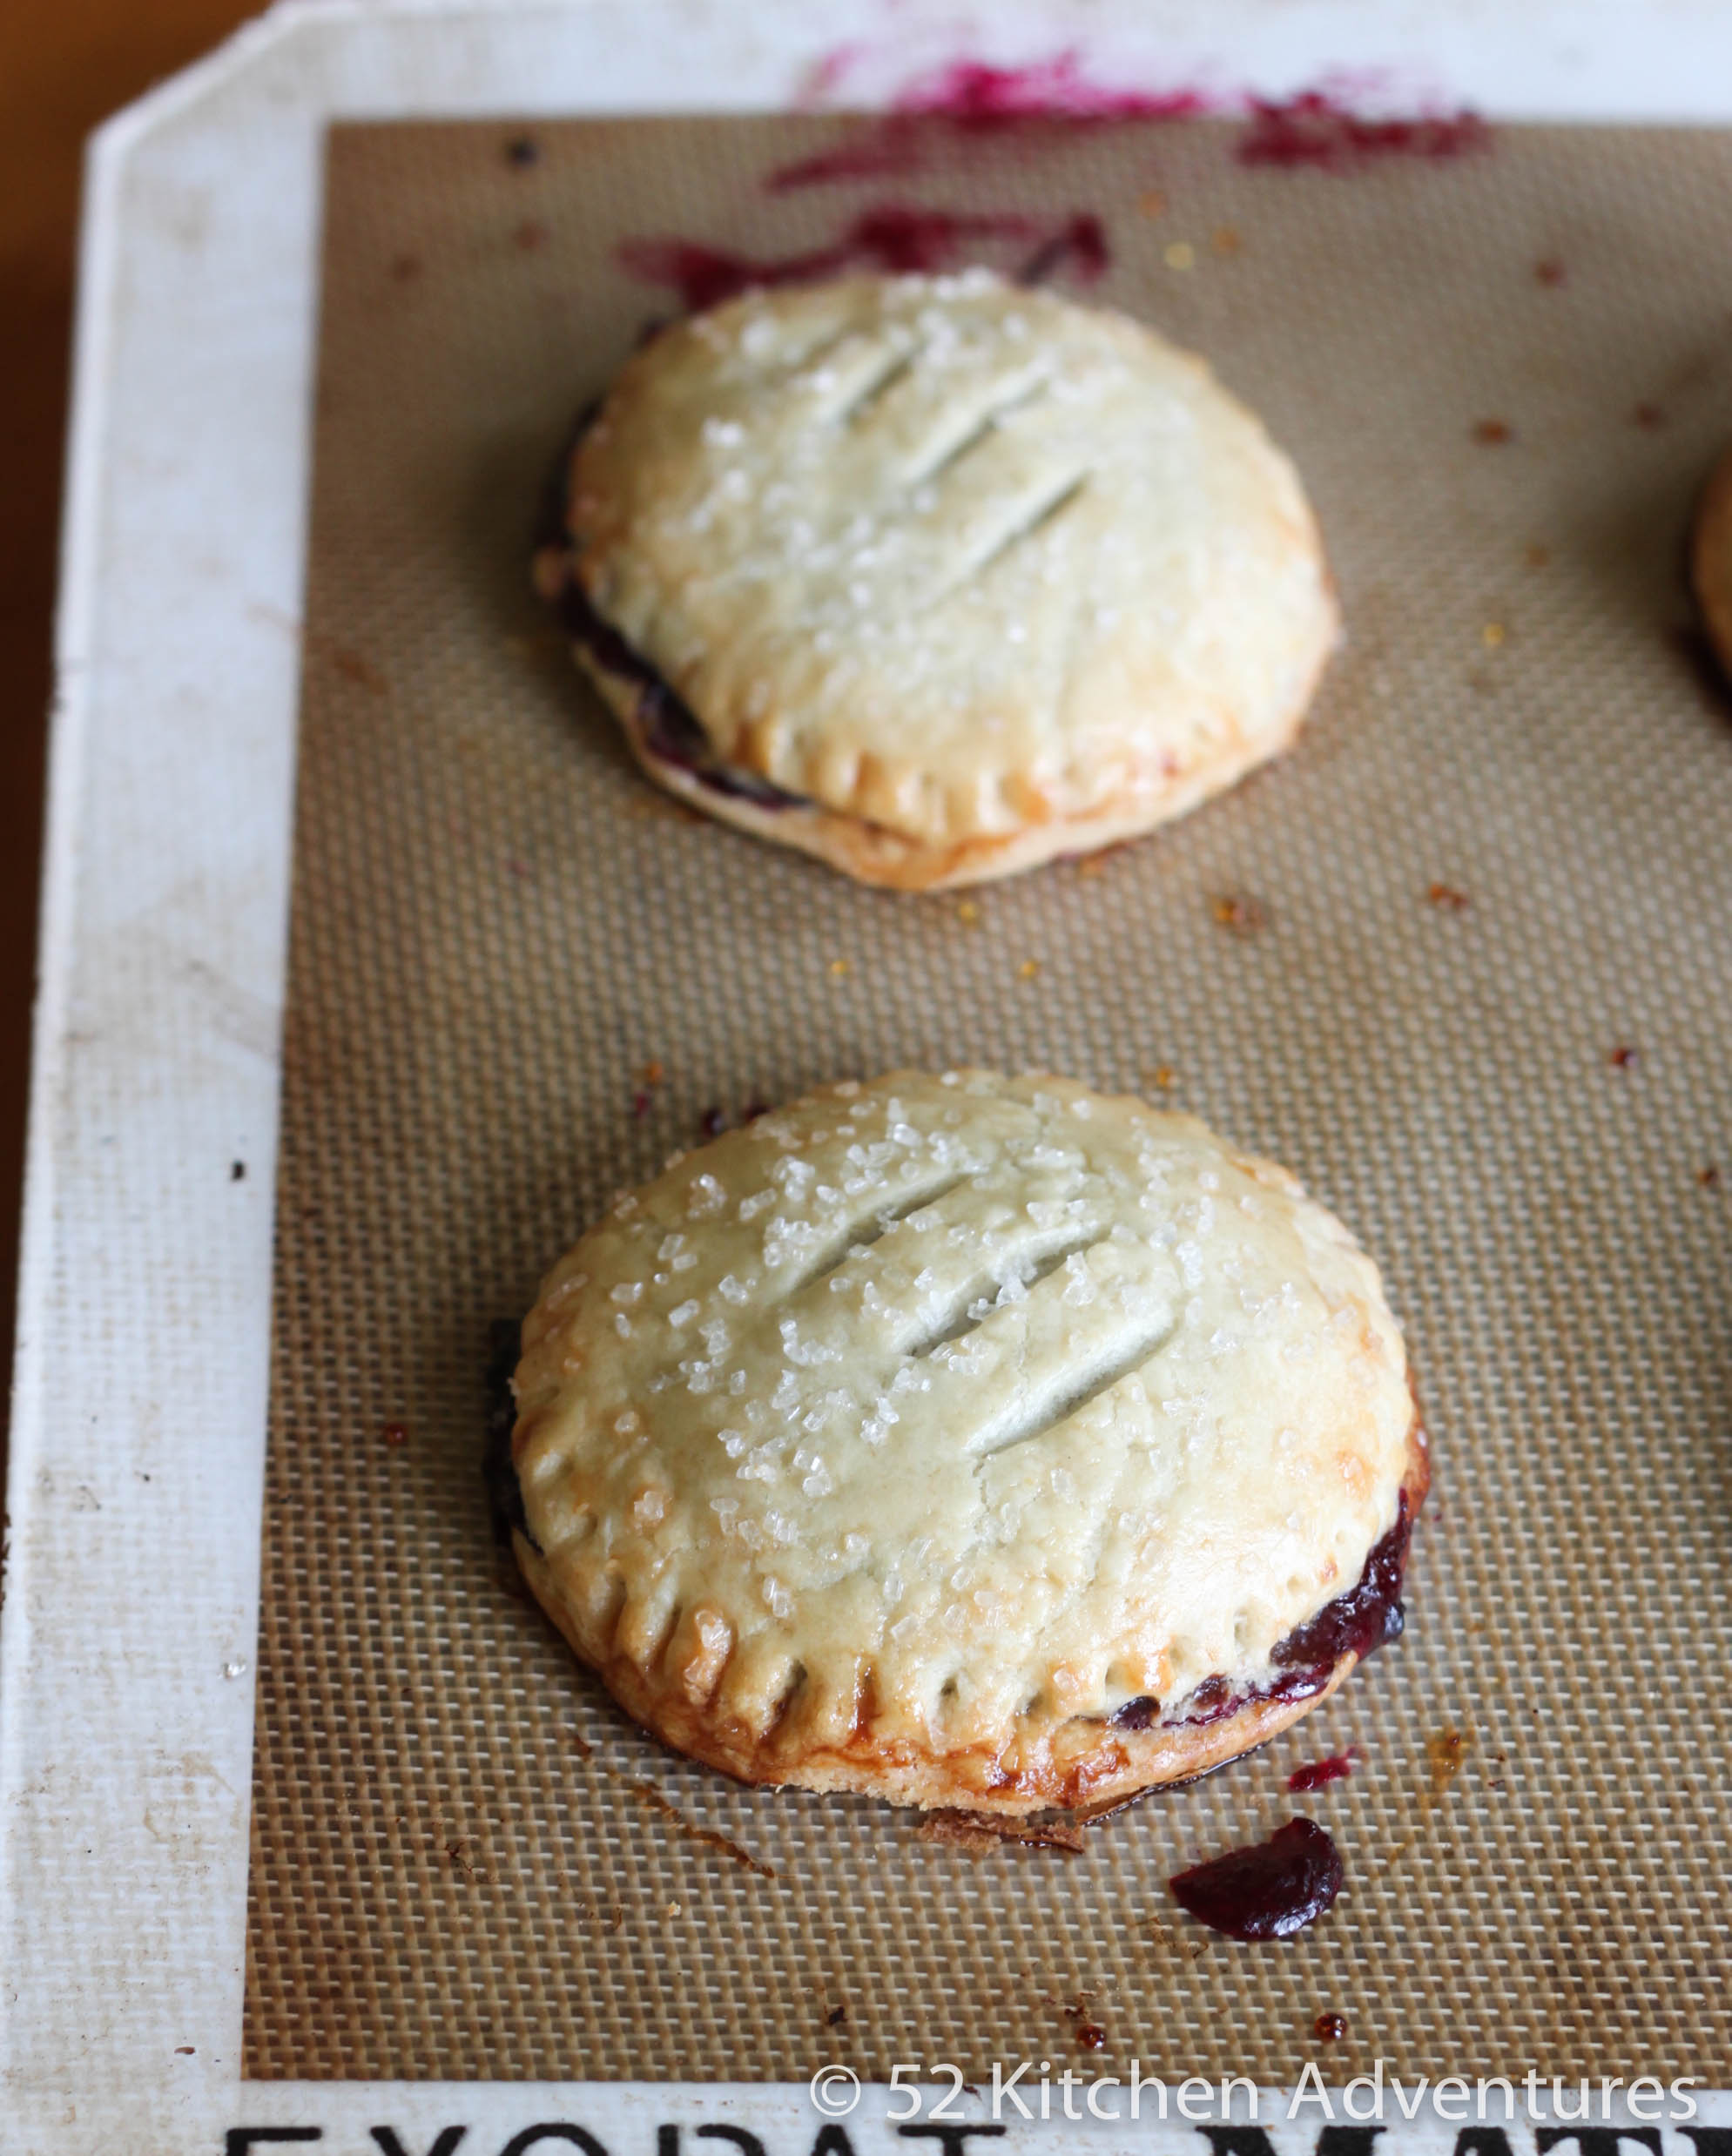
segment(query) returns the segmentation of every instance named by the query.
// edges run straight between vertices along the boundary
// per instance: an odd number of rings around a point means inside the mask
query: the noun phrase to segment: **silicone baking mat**
[[[904,131],[806,119],[345,127],[332,136],[285,1075],[251,1895],[246,2071],[253,2076],[800,2079],[832,2057],[879,2078],[898,2060],[1076,2062],[1079,2023],[1105,2031],[1094,2063],[1291,2081],[1300,2071],[1693,2074],[1732,2082],[1728,1910],[1732,1318],[1732,719],[1689,646],[1678,558],[1693,493],[1732,418],[1732,138],[1700,133],[1508,129],[1439,157],[1344,142],[1329,166],[1249,164],[1230,124]],[[583,1674],[497,1558],[479,1475],[489,1331],[609,1198],[721,1116],[833,1075],[970,1061],[1058,1069],[1183,1105],[1293,1165],[1378,1254],[1408,1333],[1433,1437],[1439,1488],[1415,1543],[1408,1638],[1268,1752],[1088,1830],[1082,1851],[935,1845],[912,1815],[863,1801],[745,1790],[661,1751]],[[1054,277],[1203,349],[1297,458],[1327,532],[1349,635],[1296,752],[1163,835],[960,897],[882,895],[677,809],[644,785],[527,590],[532,504],[572,416],[707,261],[689,243],[768,259],[873,245],[1021,263],[1075,216],[1098,217],[1110,260],[1089,285],[1090,246],[1047,249]],[[1237,1946],[1180,1917],[1163,1882],[1299,1809],[1327,1821],[1344,1849],[1348,1889],[1324,1922],[1286,1944]],[[777,187],[766,177],[821,147],[865,143],[877,172]],[[1292,1767],[1352,1747],[1352,1777],[1291,1797]],[[909,206],[1028,221],[960,235]]]

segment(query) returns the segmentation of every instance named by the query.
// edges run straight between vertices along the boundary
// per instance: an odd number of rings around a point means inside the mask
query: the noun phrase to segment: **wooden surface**
[[[81,152],[85,136],[105,117],[218,42],[256,9],[219,0],[75,0],[72,5],[0,8],[0,391],[10,462],[0,498],[0,1354],[10,1370],[34,967],[46,724],[51,690],[51,639]],[[0,1416],[0,1465],[3,1465],[4,1425]]]

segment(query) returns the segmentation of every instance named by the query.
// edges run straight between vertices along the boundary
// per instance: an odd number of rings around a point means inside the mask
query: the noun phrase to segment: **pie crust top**
[[[864,278],[753,293],[664,329],[628,363],[574,450],[567,495],[569,569],[598,616],[688,708],[720,765],[794,796],[798,812],[778,823],[736,799],[704,805],[883,881],[922,883],[989,873],[1150,825],[1183,811],[1289,741],[1337,634],[1336,610],[1315,523],[1293,467],[1202,362],[1136,321],[972,271],[953,277]],[[813,817],[867,823],[884,842],[880,861],[810,827]]]
[[[967,1071],[832,1085],[696,1150],[614,1208],[551,1271],[524,1329],[513,1450],[524,1512],[517,1552],[539,1599],[630,1710],[673,1743],[749,1778],[875,1790],[914,1802],[1021,1808],[1173,1776],[1173,1742],[1197,1696],[1253,1695],[1272,1678],[1279,1643],[1358,1581],[1371,1552],[1424,1494],[1424,1460],[1400,1336],[1370,1257],[1284,1169],[1229,1149],[1200,1122],[1060,1079]],[[1157,1721],[1141,1762],[1109,1721],[1130,1702]],[[1190,1770],[1271,1732],[1250,1724]]]

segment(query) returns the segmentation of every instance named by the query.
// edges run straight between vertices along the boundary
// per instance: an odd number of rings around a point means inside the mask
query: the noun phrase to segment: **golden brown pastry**
[[[1217,1765],[1296,1721],[1398,1629],[1406,1533],[1429,1478],[1401,1340],[1371,1259],[1284,1169],[1228,1149],[1199,1122],[1058,1079],[964,1072],[832,1085],[689,1154],[591,1230],[549,1275],[524,1329],[513,1451],[522,1507],[516,1549],[530,1586],[576,1650],[637,1720],[679,1749],[748,1781],[867,1792],[906,1803],[1009,1813],[1098,1806]]]
[[[538,582],[563,604],[577,653],[651,778],[701,809],[875,883],[914,890],[974,882],[1125,839],[1186,812],[1291,741],[1337,634],[1336,609],[1315,523],[1292,466],[1203,364],[1137,322],[975,272],[954,277],[859,278],[751,294],[662,331],[628,363],[573,451],[566,487],[566,534],[537,558]]]

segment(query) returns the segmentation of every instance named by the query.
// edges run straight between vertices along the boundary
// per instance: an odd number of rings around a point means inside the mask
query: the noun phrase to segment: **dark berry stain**
[[[974,61],[958,61],[915,80],[900,93],[889,112],[868,121],[840,144],[777,168],[765,183],[773,192],[838,182],[906,175],[950,162],[959,151],[972,158],[985,139],[1014,136],[1021,144],[1034,132],[1048,137],[1130,122],[1160,122],[1201,116],[1210,109],[1205,97],[1192,90],[1157,92],[1101,84],[1086,77],[1075,53],[1068,52],[1028,65],[1001,67]]]
[[[1399,158],[1432,161],[1450,160],[1487,147],[1492,136],[1485,121],[1469,110],[1402,118],[1371,118],[1357,111],[1327,90],[1313,89],[1280,101],[1250,100],[1250,122],[1236,151],[1240,163],[1286,168],[1306,167],[1334,173],[1347,172],[1371,163]]]
[[[540,1547],[529,1530],[510,1448],[517,1409],[510,1385],[521,1354],[521,1324],[516,1320],[495,1320],[489,1329],[489,1351],[484,1379],[488,1405],[482,1465],[496,1540],[509,1545],[513,1532],[520,1533],[538,1551]]]
[[[1337,85],[1319,84],[1282,100],[1213,95],[1190,86],[1158,91],[1099,83],[1086,76],[1074,51],[1041,60],[1009,68],[962,60],[914,79],[895,98],[888,112],[869,120],[839,143],[773,170],[765,182],[772,192],[916,173],[976,156],[982,146],[1008,139],[1012,149],[1040,145],[1085,129],[1133,124],[1159,124],[1216,115],[1249,116],[1235,152],[1247,165],[1345,172],[1394,158],[1444,162],[1486,148],[1492,138],[1486,123],[1469,109],[1376,117],[1356,109]],[[826,71],[832,90],[853,55],[837,53]]]
[[[991,131],[1034,118],[1082,125],[1180,118],[1204,115],[1210,105],[1201,92],[1189,90],[1160,92],[1097,84],[1084,77],[1075,54],[1067,51],[1048,59],[1018,66],[999,67],[981,62],[958,61],[908,87],[898,101],[902,111],[940,115],[974,131]]]
[[[1086,282],[1099,279],[1109,265],[1110,253],[1103,224],[1098,217],[1087,212],[1071,214],[1062,226],[1040,245],[1016,272],[1017,282],[1028,286],[1040,286],[1070,261]]]
[[[1338,2042],[1347,2035],[1347,2024],[1344,2016],[1336,2012],[1325,2012],[1318,2014],[1313,2024],[1313,2034],[1318,2041],[1329,2043]]]
[[[1080,2049],[1096,2053],[1105,2049],[1107,2045],[1107,2032],[1100,2025],[1082,2021],[1075,2029],[1075,2041]]]
[[[1298,1793],[1312,1791],[1351,1775],[1357,1760],[1351,1747],[1347,1751],[1303,1765],[1293,1770],[1287,1778],[1286,1788],[1291,1792]]]
[[[933,273],[953,267],[982,246],[1016,246],[1027,250],[1021,275],[1032,282],[1070,259],[1088,280],[1099,276],[1108,264],[1108,246],[1100,219],[1086,212],[1046,219],[1017,212],[959,212],[888,203],[862,210],[826,246],[782,256],[757,256],[681,237],[629,238],[617,246],[615,258],[629,275],[676,290],[688,311],[701,312],[746,292],[821,280],[853,268],[873,268],[890,274]]]
[[[1311,1924],[1329,1908],[1340,1890],[1344,1876],[1339,1855],[1329,1833],[1307,1818],[1297,1817],[1276,1831],[1267,1842],[1239,1849],[1179,1873],[1169,1883],[1181,1906],[1210,1929],[1242,1941],[1287,1937]]]

